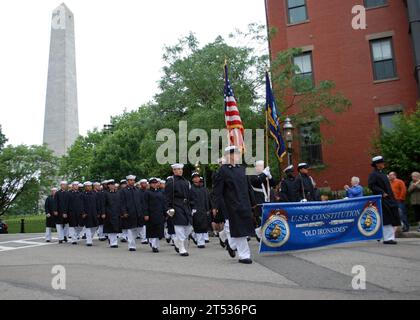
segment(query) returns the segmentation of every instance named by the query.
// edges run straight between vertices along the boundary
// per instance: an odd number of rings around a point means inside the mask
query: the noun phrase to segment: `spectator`
[[[407,210],[405,203],[407,193],[407,189],[404,182],[400,179],[397,178],[397,174],[394,172],[390,172],[388,176],[396,201],[397,199],[399,209],[400,217],[402,224],[402,231],[404,232],[408,232],[409,230],[409,226]]]
[[[323,194],[322,196],[321,194],[320,201],[325,202],[329,201],[329,196],[327,194]]]
[[[363,197],[363,195],[364,195],[362,186],[360,186],[360,179],[357,177],[352,177],[351,182],[351,187],[347,185],[343,186],[346,191],[346,197],[348,198],[352,198]]]
[[[409,195],[410,193],[410,201],[412,206],[414,210],[416,221],[419,225],[417,231],[420,232],[420,173],[418,172],[413,172],[411,176],[412,180],[410,184],[408,190]]]

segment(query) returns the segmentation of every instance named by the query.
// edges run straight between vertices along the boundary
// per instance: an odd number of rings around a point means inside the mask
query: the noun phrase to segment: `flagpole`
[[[265,136],[266,144],[265,142],[266,160],[266,166],[269,167],[269,144],[268,142],[269,138],[268,129],[269,131],[268,122],[268,107],[266,104],[265,111],[266,119],[265,132]],[[267,197],[268,203],[270,200],[270,186],[269,179],[267,176],[266,180],[267,184]],[[268,69],[266,69],[266,81],[269,81],[268,73]]]

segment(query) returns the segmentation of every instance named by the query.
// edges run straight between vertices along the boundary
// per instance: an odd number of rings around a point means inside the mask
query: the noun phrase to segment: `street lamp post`
[[[287,148],[288,164],[289,166],[293,164],[292,159],[293,147],[292,149],[293,137],[294,139],[293,135],[294,127],[289,117],[288,116],[285,120],[285,122],[283,128],[284,129],[285,139],[287,143]]]

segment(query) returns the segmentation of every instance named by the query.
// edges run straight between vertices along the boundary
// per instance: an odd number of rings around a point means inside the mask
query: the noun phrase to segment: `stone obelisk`
[[[43,142],[58,156],[65,155],[68,149],[74,142],[79,135],[78,112],[77,89],[75,47],[74,15],[64,3],[53,11],[51,29],[51,36],[49,62],[44,128]]]

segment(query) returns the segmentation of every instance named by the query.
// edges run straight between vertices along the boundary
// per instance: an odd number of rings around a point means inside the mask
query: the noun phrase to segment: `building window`
[[[383,113],[379,114],[379,119],[380,125],[382,130],[387,130],[385,131],[393,130],[395,126],[393,121],[396,117],[397,116],[401,114],[401,112],[389,112],[387,113]]]
[[[303,92],[312,89],[314,85],[314,80],[312,62],[312,52],[305,52],[305,53],[298,55],[293,58],[293,62],[297,69],[295,72],[298,81],[296,83],[295,90],[298,92]]]
[[[387,4],[387,0],[364,0],[364,4],[365,8],[369,8],[383,6]]]
[[[373,64],[374,78],[376,80],[381,80],[388,79],[396,77],[396,70],[393,51],[392,42],[392,38],[385,38],[371,41],[371,47]]]
[[[288,13],[288,20],[289,24],[292,24],[302,22],[308,20],[306,4],[306,0],[285,0],[287,1]]]
[[[300,140],[300,158],[302,162],[305,162],[311,165],[320,165],[323,163],[322,156],[322,150],[320,130],[320,126],[318,122],[313,122],[300,126],[299,130]]]

